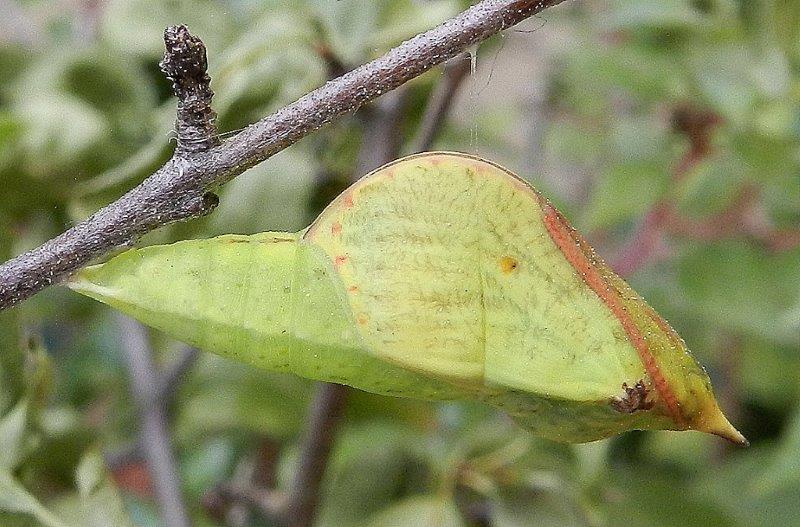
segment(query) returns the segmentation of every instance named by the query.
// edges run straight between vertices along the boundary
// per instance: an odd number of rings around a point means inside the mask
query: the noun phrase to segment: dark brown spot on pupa
[[[623,396],[615,396],[610,403],[613,409],[621,413],[633,413],[640,410],[647,410],[652,409],[654,405],[654,401],[648,399],[650,391],[642,380],[638,380],[633,387],[629,387],[626,382],[622,384]]]

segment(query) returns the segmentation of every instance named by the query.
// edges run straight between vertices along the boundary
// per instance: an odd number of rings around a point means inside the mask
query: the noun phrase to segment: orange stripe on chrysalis
[[[544,215],[543,220],[550,237],[581,278],[597,295],[621,324],[629,340],[636,350],[639,357],[657,392],[670,416],[679,427],[686,427],[685,421],[680,413],[677,399],[666,380],[639,329],[627,313],[619,295],[608,283],[590,258],[592,250],[578,233],[572,229],[560,213],[551,205],[542,198],[541,202]]]

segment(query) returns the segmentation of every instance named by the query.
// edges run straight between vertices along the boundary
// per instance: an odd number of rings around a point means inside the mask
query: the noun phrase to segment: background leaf
[[[23,487],[8,473],[4,471],[0,471],[0,511],[29,515],[33,517],[45,527],[69,527],[64,523],[47,510],[40,502]]]
[[[409,527],[413,526],[426,527],[461,527],[465,525],[459,516],[455,507],[452,503],[437,497],[420,497],[408,499],[377,515],[366,524],[371,527]]]
[[[134,525],[126,513],[122,502],[106,471],[103,458],[96,452],[89,452],[82,459],[77,469],[76,478],[85,518],[83,525],[90,527],[130,527]]]

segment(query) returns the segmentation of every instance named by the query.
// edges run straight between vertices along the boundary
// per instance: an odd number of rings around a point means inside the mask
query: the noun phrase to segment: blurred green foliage
[[[790,0],[590,0],[569,3],[480,48],[477,73],[460,99],[468,118],[449,120],[436,147],[484,154],[524,175],[556,201],[607,257],[618,253],[656,203],[668,203],[692,229],[665,232],[657,255],[630,277],[632,284],[675,326],[710,373],[724,407],[754,446],[738,451],[714,439],[691,433],[635,433],[589,445],[560,445],[534,439],[488,409],[458,404],[439,405],[353,393],[326,475],[318,524],[322,526],[674,526],[795,525],[800,520],[800,249],[782,241],[800,226],[800,3]],[[116,0],[67,4],[27,0],[8,3],[0,42],[0,253],[5,259],[55,235],[136,184],[170,155],[174,100],[158,69],[163,27],[185,22],[208,46],[220,131],[236,130],[323,83],[329,75],[323,49],[350,67],[458,12],[467,2],[438,1]],[[5,526],[158,525],[158,512],[136,462],[105,468],[102,456],[125,448],[138,432],[115,324],[103,307],[55,288],[0,316],[0,524]],[[285,489],[293,472],[310,386],[306,381],[257,371],[205,355],[180,384],[172,407],[175,443],[186,500],[196,525],[218,525],[202,499],[214,486],[239,474],[265,440],[278,446],[277,486]],[[209,218],[163,229],[143,239],[142,244],[233,232],[300,229],[351,178],[364,128],[358,117],[346,117],[246,173],[221,190],[222,204]],[[522,89],[509,95],[499,88],[504,66],[518,61],[502,49],[510,41],[547,68],[546,93],[535,100]],[[673,122],[680,107],[710,112],[720,121],[709,136],[710,149],[679,179],[674,171],[693,140]],[[408,148],[438,74],[432,72],[409,84],[400,131]],[[152,342],[161,362],[168,365],[178,345],[154,333]],[[492,104],[475,103],[477,92],[494,94]],[[721,216],[725,228],[705,232]],[[752,195],[746,206],[736,200],[745,191]]]

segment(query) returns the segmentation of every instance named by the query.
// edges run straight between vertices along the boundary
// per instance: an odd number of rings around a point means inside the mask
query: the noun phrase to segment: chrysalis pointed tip
[[[709,431],[713,434],[723,438],[736,444],[742,447],[749,447],[750,443],[739,431],[729,424],[728,429],[724,429]]]
[[[747,447],[750,445],[749,441],[730,423],[719,408],[715,406],[711,414],[706,416],[696,427],[697,430],[719,436],[740,446]]]

